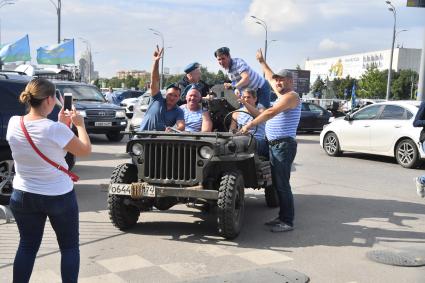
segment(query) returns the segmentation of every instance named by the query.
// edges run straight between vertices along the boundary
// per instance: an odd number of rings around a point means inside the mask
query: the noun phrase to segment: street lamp
[[[397,35],[402,32],[409,31],[406,29],[401,30],[397,31],[395,35],[395,39],[397,39]],[[398,44],[397,45],[398,47]]]
[[[58,40],[57,38],[58,45],[61,41],[61,0],[58,0],[57,6],[53,1],[54,0],[49,0],[54,6],[56,10],[58,19]]]
[[[92,55],[91,46],[90,42],[86,39],[81,37],[78,38],[81,40],[86,44],[86,46],[88,54],[89,59],[88,66],[89,64],[88,71],[88,83],[91,83],[92,64]]]
[[[161,70],[160,85],[160,89],[162,89],[163,88],[164,74],[163,72],[164,60],[165,55],[164,40],[163,34],[159,31],[152,28],[150,28],[148,29],[154,33],[152,34],[159,36],[161,39],[162,48],[163,50],[161,62]]]
[[[3,0],[1,1],[0,2],[0,8],[1,8],[6,5],[11,5],[15,4],[15,1],[17,0]],[[1,18],[0,20],[0,48],[1,46]]]
[[[267,61],[267,55],[268,37],[268,30],[266,22],[264,20],[260,19],[255,16],[251,15],[251,18],[255,19],[256,21],[254,22],[260,25],[264,28],[265,32],[265,43],[264,56],[264,60]]]
[[[396,32],[396,9],[394,5],[392,5],[391,1],[389,1],[387,0],[386,2],[390,7],[387,9],[393,13],[394,19],[393,31],[392,44],[391,48],[390,61],[388,73],[387,87],[386,92],[386,100],[389,100],[390,94],[391,83],[392,69],[392,65],[393,57],[394,47]]]

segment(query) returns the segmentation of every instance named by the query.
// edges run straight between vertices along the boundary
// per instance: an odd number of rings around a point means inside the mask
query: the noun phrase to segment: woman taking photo
[[[29,82],[19,98],[20,102],[28,105],[29,113],[22,117],[16,115],[10,119],[6,138],[9,143],[14,161],[16,173],[13,182],[14,190],[11,197],[10,205],[20,233],[20,240],[13,267],[13,283],[29,282],[36,256],[42,239],[47,216],[56,234],[61,254],[61,268],[62,282],[77,282],[78,277],[80,257],[79,250],[79,231],[78,206],[71,176],[77,177],[69,172],[64,156],[68,151],[76,156],[88,156],[91,152],[91,144],[84,126],[84,119],[73,109],[65,113],[63,107],[58,115],[58,123],[47,118],[55,106],[55,85],[46,79],[34,79]],[[78,138],[68,127],[72,123],[78,131]],[[53,161],[54,166],[48,161]]]

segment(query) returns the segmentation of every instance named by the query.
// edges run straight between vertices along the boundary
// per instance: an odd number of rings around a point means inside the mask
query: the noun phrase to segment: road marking
[[[130,256],[111,258],[103,260],[97,261],[97,263],[103,266],[107,269],[112,272],[118,272],[132,270],[147,267],[153,266],[153,264],[147,260],[137,255],[132,255],[134,256]]]
[[[263,265],[275,263],[280,262],[289,261],[293,260],[293,259],[287,256],[282,254],[283,253],[267,250],[262,250],[258,251],[252,251],[243,253],[235,254],[235,255],[259,265]]]
[[[197,247],[196,250],[201,253],[205,253],[210,256],[217,257],[230,255],[231,254],[230,252],[226,250],[213,245],[204,245]]]
[[[127,282],[120,277],[119,276],[112,273],[108,273],[110,274],[105,274],[96,276],[81,278],[79,278],[78,282],[81,283],[123,283]]]
[[[179,278],[183,278],[185,279],[197,277],[200,277],[208,274],[206,265],[201,263],[187,262],[183,263],[176,263],[160,265],[160,267],[169,273]]]

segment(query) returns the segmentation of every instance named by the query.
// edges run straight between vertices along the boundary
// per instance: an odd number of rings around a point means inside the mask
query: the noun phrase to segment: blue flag
[[[356,106],[356,86],[355,81],[353,84],[351,98],[351,109],[354,109]]]
[[[37,63],[40,64],[52,65],[63,64],[74,64],[75,60],[74,59],[74,39],[71,39],[59,44],[57,44],[41,47],[37,49]]]
[[[0,51],[0,56],[2,63],[9,62],[26,61],[30,61],[31,59],[30,54],[29,39],[28,35],[25,35],[25,36],[14,43],[7,44],[3,45]]]

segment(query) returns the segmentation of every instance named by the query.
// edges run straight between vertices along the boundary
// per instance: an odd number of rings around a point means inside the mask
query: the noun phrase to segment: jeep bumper
[[[109,185],[108,192],[111,195],[124,195],[129,196],[134,199],[138,199],[146,197],[154,198],[157,197],[171,197],[194,198],[200,198],[214,200],[218,200],[218,191],[214,190],[205,190],[202,185],[187,187],[168,187],[152,185],[148,183],[144,182],[127,184],[117,183],[113,183]]]

